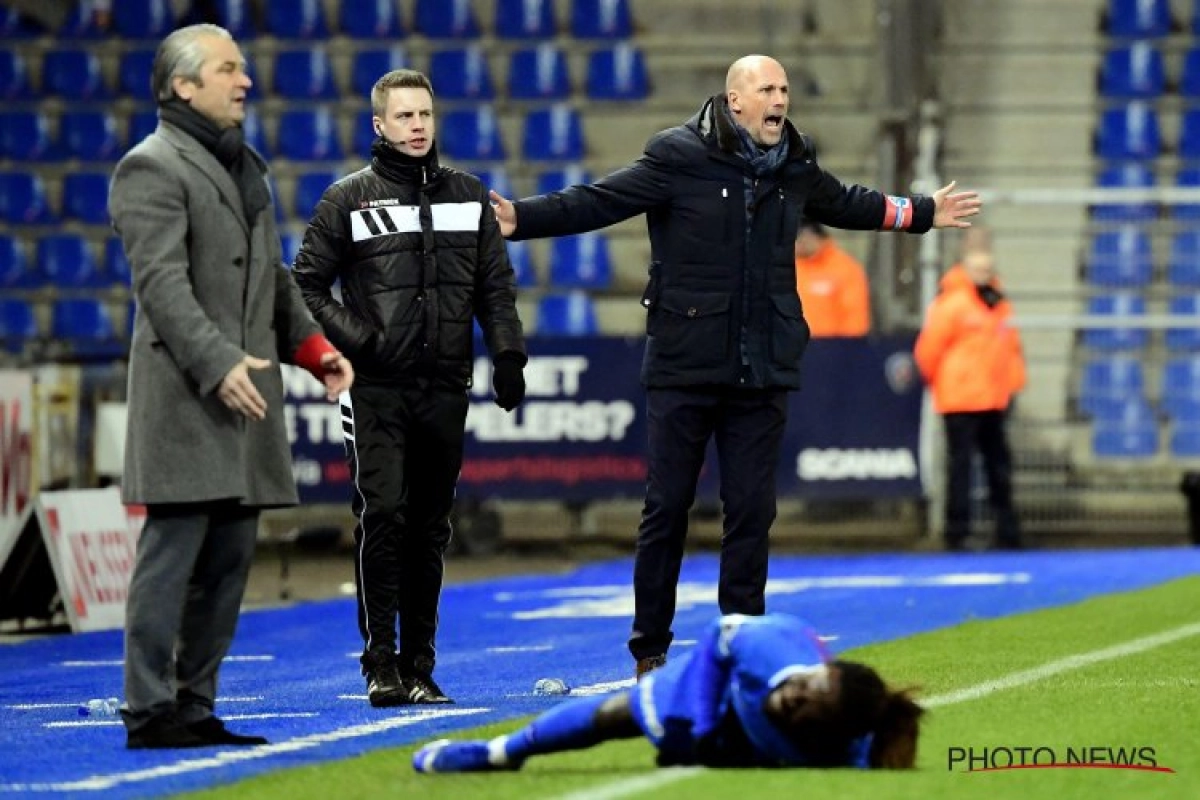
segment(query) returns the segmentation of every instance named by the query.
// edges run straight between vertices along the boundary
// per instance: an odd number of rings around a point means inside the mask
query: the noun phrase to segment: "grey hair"
[[[174,99],[173,78],[181,77],[199,84],[206,53],[199,43],[203,37],[218,36],[232,40],[232,36],[226,29],[214,24],[202,23],[181,28],[174,31],[163,40],[156,51],[151,74],[151,92],[156,102],[162,103]]]

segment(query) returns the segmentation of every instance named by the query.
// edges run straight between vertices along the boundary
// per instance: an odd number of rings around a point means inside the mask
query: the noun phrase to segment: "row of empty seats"
[[[32,254],[28,253],[21,240],[12,236],[0,235],[0,290],[9,291],[20,290],[33,291],[45,288],[66,289],[104,289],[129,286],[131,280],[130,269],[119,239],[109,236],[100,247],[94,247],[89,239],[79,234],[59,232],[40,237],[32,247]]]
[[[1168,142],[1163,133],[1159,111],[1150,103],[1138,100],[1103,110],[1096,130],[1093,150],[1099,158],[1112,162],[1151,160],[1170,151],[1185,160],[1200,160],[1200,107],[1185,108],[1179,116],[1179,132],[1175,142]]]
[[[1142,294],[1131,291],[1116,291],[1093,296],[1087,301],[1086,314],[1093,316],[1112,319],[1114,324],[1110,327],[1104,322],[1094,327],[1089,327],[1082,332],[1081,343],[1090,350],[1107,352],[1142,351],[1149,347],[1152,338],[1150,327],[1138,326],[1138,320],[1147,316],[1146,298]],[[1200,352],[1200,294],[1194,293],[1173,294],[1167,301],[1166,314],[1180,317],[1180,325],[1161,330],[1162,344],[1171,352],[1189,351]],[[1188,325],[1193,319],[1197,325]]]
[[[324,39],[337,34],[359,39],[391,39],[414,33],[433,39],[474,38],[486,33],[471,0],[339,0],[335,24],[329,19],[322,0],[265,0],[261,19],[252,0],[215,0],[213,19],[241,40],[264,34],[287,39]],[[566,32],[577,38],[626,38],[632,35],[633,24],[628,0],[571,0],[569,20],[558,20],[554,0],[495,0],[495,21],[488,33],[510,39],[547,38]],[[61,39],[102,39],[113,35],[133,39],[160,39],[180,24],[197,21],[194,17],[177,17],[172,0],[118,0],[112,3],[111,25],[106,26],[89,1],[77,2],[65,25],[53,33]],[[11,9],[0,10],[0,37],[34,37],[44,32]]]
[[[1102,15],[1101,28],[1112,39],[1157,39],[1168,36],[1173,32],[1185,30],[1192,33],[1200,33],[1200,2],[1194,3],[1186,21],[1176,19],[1169,0],[1107,0]]]
[[[513,51],[507,56],[507,73],[503,83],[504,95],[513,100],[553,100],[570,98],[578,87],[588,98],[599,100],[638,100],[647,97],[649,85],[643,52],[625,41],[588,52],[583,74],[572,75],[566,50],[556,43],[546,42]],[[149,99],[154,49],[132,49],[120,55],[115,82],[106,74],[100,56],[88,49],[55,49],[43,53],[39,80],[35,81],[25,58],[16,50],[0,49],[0,99],[12,102],[29,101],[50,96],[76,102],[99,101],[125,96],[141,101]],[[275,52],[270,63],[270,94],[287,99],[325,100],[349,96],[365,101],[378,77],[391,70],[413,66],[403,46],[355,51],[344,75],[336,67],[327,47],[317,44]],[[426,69],[439,100],[491,100],[499,96],[487,50],[477,43],[465,47],[437,50],[430,55]],[[267,88],[256,81],[249,94],[251,100],[262,96]]]
[[[1109,203],[1096,205],[1091,208],[1091,219],[1104,223],[1132,223],[1149,222],[1164,216],[1191,222],[1200,222],[1200,167],[1184,166],[1175,172],[1174,185],[1179,189],[1197,189],[1197,202],[1164,205],[1154,201]],[[1129,189],[1150,189],[1158,185],[1152,160],[1144,161],[1127,161],[1105,165],[1096,176],[1096,186],[1100,188]]]
[[[1078,388],[1078,405],[1081,412],[1097,420],[1113,421],[1149,419],[1154,416],[1148,394],[1151,382],[1146,373],[1158,371],[1156,384],[1159,408],[1169,417],[1178,421],[1200,422],[1200,354],[1175,355],[1166,359],[1160,370],[1152,370],[1140,359],[1127,355],[1119,355],[1092,359],[1083,365]]]
[[[1084,279],[1090,284],[1113,287],[1148,287],[1161,275],[1170,287],[1200,288],[1200,229],[1186,228],[1178,231],[1172,235],[1166,257],[1161,261],[1165,269],[1159,270],[1152,246],[1150,230],[1145,226],[1125,224],[1113,229],[1103,230],[1093,235],[1083,262]]]

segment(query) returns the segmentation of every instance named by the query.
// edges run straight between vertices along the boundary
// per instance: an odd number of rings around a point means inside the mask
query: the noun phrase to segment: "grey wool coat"
[[[272,507],[297,503],[284,411],[280,362],[289,362],[303,339],[320,331],[283,263],[273,206],[268,205],[248,227],[236,183],[226,169],[200,143],[171,125],[160,122],[156,131],[131,150],[117,165],[110,185],[109,212],[131,265],[137,309],[132,337],[128,382],[128,422],[122,491],[126,503],[183,503],[235,498],[248,507]],[[271,368],[249,371],[269,410],[264,421],[251,421],[224,406],[216,392],[223,378],[246,354],[270,360]]]

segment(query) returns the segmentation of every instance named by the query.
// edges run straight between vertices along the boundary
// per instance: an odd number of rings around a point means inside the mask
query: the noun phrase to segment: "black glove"
[[[518,406],[524,399],[526,388],[523,373],[523,366],[519,358],[509,355],[501,355],[494,361],[493,378],[493,387],[495,395],[495,403],[504,410],[510,412]]]

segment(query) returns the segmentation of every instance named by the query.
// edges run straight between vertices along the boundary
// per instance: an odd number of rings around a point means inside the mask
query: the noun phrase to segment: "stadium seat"
[[[641,100],[647,97],[650,90],[644,56],[640,50],[626,42],[621,42],[609,49],[603,49],[592,52],[588,59],[586,86],[588,98],[602,100]]]
[[[37,174],[26,172],[2,172],[0,176],[0,221],[18,225],[31,224],[46,224],[58,221],[56,213],[50,208],[43,181]]]
[[[118,70],[118,89],[121,94],[130,96],[139,100],[151,100],[151,75],[155,51],[151,49],[137,49],[126,51],[120,58]]]
[[[480,36],[480,27],[472,6],[472,0],[416,0],[415,17],[415,30],[431,39],[476,38]]]
[[[1155,176],[1146,164],[1131,162],[1126,163],[1109,165],[1097,176],[1097,185],[1101,188],[1149,189],[1155,185]],[[1094,220],[1109,222],[1148,222],[1158,217],[1158,206],[1152,202],[1124,204],[1100,204],[1093,206],[1091,212]]]
[[[18,51],[5,49],[0,51],[0,100],[9,101],[29,100],[32,94],[26,60]]]
[[[1154,108],[1141,101],[1135,101],[1121,107],[1105,109],[1101,115],[1096,145],[1096,153],[1100,158],[1112,160],[1151,159],[1159,155],[1163,146],[1157,112]]]
[[[1185,53],[1177,89],[1180,96],[1186,101],[1193,101],[1200,98],[1200,45],[1192,45]]]
[[[102,27],[100,23],[102,18],[97,14],[96,4],[90,0],[82,0],[78,2],[70,3],[70,10],[62,25],[53,32],[54,37],[59,40],[90,40],[103,38],[112,35],[111,26],[111,17],[108,26]]]
[[[312,46],[301,49],[280,51],[276,56],[274,64],[274,90],[277,95],[285,99],[312,100],[330,100],[339,98],[339,92],[335,83],[333,66],[326,49],[321,46]]]
[[[633,26],[628,0],[572,0],[571,21],[571,33],[575,38],[586,39],[629,39],[633,34]]]
[[[250,106],[245,109],[245,114],[242,125],[244,140],[245,144],[249,145],[261,155],[268,158],[272,151],[267,140],[266,131],[256,107]]]
[[[525,159],[532,161],[582,161],[585,155],[584,137],[581,117],[576,110],[564,104],[557,104],[548,108],[531,110],[526,115],[524,129],[522,153]]]
[[[584,291],[572,291],[566,293],[545,295],[538,301],[536,319],[536,331],[538,335],[557,336],[584,336],[598,334],[599,327],[593,300]]]
[[[510,177],[506,169],[502,165],[489,169],[474,170],[474,174],[478,177],[486,190],[494,190],[503,197],[512,198],[514,194]]]
[[[49,285],[59,289],[102,288],[111,284],[97,262],[86,239],[78,234],[68,233],[58,233],[45,236],[39,239],[36,246],[36,260]]]
[[[1200,352],[1200,327],[1172,327],[1165,331],[1164,342],[1169,352]],[[1169,315],[1186,317],[1200,326],[1200,294],[1194,293],[1172,294],[1168,300],[1167,311]]]
[[[527,288],[538,286],[538,274],[533,261],[531,248],[527,241],[506,241],[506,247],[511,265],[515,274],[515,282],[518,287]]]
[[[1200,107],[1185,107],[1181,114],[1180,121],[1180,129],[1178,149],[1178,157],[1183,161],[1195,161],[1200,160]]]
[[[1,298],[0,303],[0,347],[11,354],[19,354],[27,350],[32,343],[37,341],[39,334],[39,327],[34,308],[29,301],[18,298]]]
[[[0,39],[5,41],[31,39],[44,34],[44,30],[28,19],[14,7],[4,5],[0,7]],[[61,30],[54,34],[62,38],[63,34]]]
[[[60,151],[52,136],[50,122],[45,114],[35,111],[10,111],[0,113],[0,157],[4,157],[17,161],[45,161],[56,160],[59,156]]]
[[[130,148],[136,145],[156,130],[158,123],[157,110],[152,108],[133,112],[128,118],[128,132],[127,141]],[[253,112],[253,108],[248,108],[247,113]]]
[[[53,302],[51,309],[51,333],[54,340],[66,346],[68,355],[79,360],[110,360],[124,355],[127,349],[120,340],[111,312],[102,301],[95,298],[64,298]]]
[[[1113,425],[1098,425],[1093,429],[1092,444],[1093,454],[1100,458],[1145,459],[1155,456],[1158,451],[1159,428],[1157,424],[1150,423],[1133,426]]]
[[[44,53],[42,65],[42,85],[44,93],[55,95],[67,100],[80,101],[100,100],[109,98],[111,94],[105,82],[100,60],[93,51],[84,49],[53,49]]]
[[[1141,39],[1165,36],[1171,31],[1172,23],[1169,0],[1107,0],[1105,13],[1106,23],[1105,29],[1111,38],[1137,38]]]
[[[115,161],[122,155],[125,149],[120,136],[116,118],[112,114],[102,111],[67,111],[62,114],[59,121],[59,141],[64,157],[75,158],[85,161]]]
[[[1082,339],[1084,345],[1095,350],[1108,351],[1117,351],[1142,349],[1147,345],[1149,338],[1148,329],[1141,327],[1126,327],[1097,327],[1084,330]],[[1145,297],[1133,292],[1115,292],[1091,297],[1086,305],[1089,316],[1110,317],[1115,321],[1127,322],[1138,317],[1144,317],[1146,313]]]
[[[120,238],[113,236],[106,239],[104,249],[105,253],[104,264],[105,270],[113,282],[128,287],[132,285],[132,278],[131,269]]]
[[[1169,437],[1169,452],[1172,457],[1190,459],[1200,458],[1200,424],[1183,424],[1173,427]]]
[[[1141,287],[1150,284],[1153,271],[1153,257],[1149,235],[1144,228],[1126,224],[1115,230],[1102,231],[1093,237],[1091,247],[1085,261],[1085,275],[1088,282],[1096,285],[1112,287]]]
[[[507,89],[509,97],[518,100],[566,100],[571,95],[571,82],[566,57],[561,48],[551,42],[544,42],[536,47],[512,51],[510,56]]]
[[[10,235],[0,234],[0,289],[9,290],[30,290],[42,287],[45,283],[44,278],[27,258],[24,246],[19,239]]]
[[[601,233],[591,232],[577,235],[553,238],[551,245],[549,277],[552,286],[562,288],[576,288],[600,290],[608,289],[612,282],[612,270],[607,238]]]
[[[293,210],[296,217],[306,223],[310,220],[320,200],[326,189],[342,176],[336,172],[319,171],[306,173],[298,176],[296,180],[293,201]]]
[[[1200,168],[1192,166],[1183,166],[1176,174],[1176,186],[1185,189],[1200,189]],[[1176,220],[1185,220],[1192,222],[1200,220],[1200,202],[1194,203],[1178,203],[1167,206]]]
[[[351,90],[357,98],[367,99],[378,79],[390,71],[409,67],[410,63],[405,49],[400,44],[384,49],[358,50],[353,54],[351,66]]]
[[[490,100],[495,97],[494,84],[486,52],[479,44],[473,44],[462,48],[445,49],[434,52],[430,58],[430,78],[440,100]]]
[[[557,36],[557,23],[555,17],[554,0],[497,0],[495,24],[496,37],[503,39],[549,39]]]
[[[339,14],[339,26],[341,33],[355,39],[401,39],[405,34],[403,22],[398,12],[397,0],[341,0]]]
[[[576,185],[590,183],[592,179],[590,172],[578,164],[571,164],[559,169],[551,169],[540,172],[537,177],[536,190],[537,194],[546,194],[557,191]]]
[[[371,149],[377,136],[374,131],[373,114],[369,109],[355,113],[352,135],[352,147],[354,155],[367,159],[371,157]]]
[[[292,231],[281,231],[280,235],[282,258],[285,266],[290,269],[294,263],[297,254],[303,241],[303,235]]]
[[[1150,41],[1136,41],[1115,47],[1105,54],[1100,68],[1099,91],[1102,98],[1115,99],[1156,99],[1162,95],[1166,86],[1166,76],[1162,52]]]
[[[329,34],[322,0],[266,0],[266,19],[269,32],[282,39],[301,39],[310,40],[327,38]]]
[[[1100,406],[1142,396],[1145,386],[1145,376],[1141,361],[1131,356],[1115,356],[1093,359],[1084,364],[1079,389],[1079,409],[1090,416],[1104,415],[1104,411]]]
[[[279,155],[289,159],[301,161],[318,161],[341,160],[343,156],[336,119],[329,108],[322,108],[285,110],[280,114],[277,141]]]
[[[162,39],[179,24],[175,14],[173,0],[120,0],[112,4],[113,26],[119,35],[128,39]]]
[[[1200,354],[1170,355],[1165,361],[1161,372],[1160,395],[1160,406],[1170,416],[1175,417],[1180,413],[1180,409],[1186,405],[1200,408]]]
[[[213,0],[212,4],[216,17],[217,23],[229,31],[235,40],[240,40],[254,38],[258,33],[255,17],[254,0]]]
[[[62,207],[64,219],[73,219],[87,224],[108,225],[107,199],[109,178],[108,173],[92,172],[72,172],[63,176]]]
[[[498,121],[492,108],[485,105],[477,108],[457,110],[444,113],[440,120],[439,147],[442,154],[451,158],[470,161],[505,161],[506,153]]]
[[[1166,267],[1167,282],[1173,287],[1186,287],[1200,289],[1200,230],[1187,229],[1175,233],[1172,239]]]

